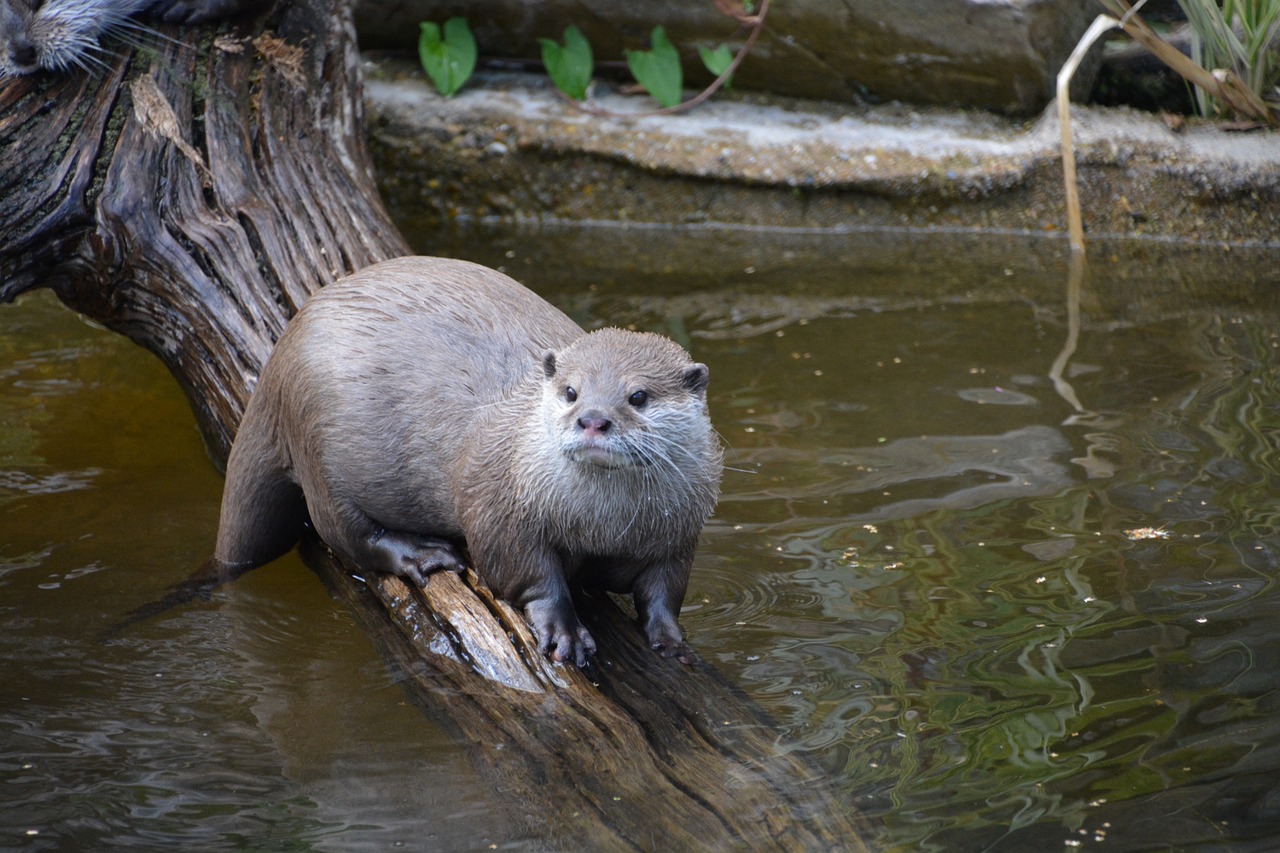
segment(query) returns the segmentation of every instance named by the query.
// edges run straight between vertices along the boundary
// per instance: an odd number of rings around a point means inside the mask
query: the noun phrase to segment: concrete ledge
[[[991,114],[889,105],[867,108],[754,96],[722,97],[680,116],[607,117],[587,114],[561,98],[541,75],[486,72],[453,99],[441,99],[410,63],[370,62],[366,90],[367,123],[384,196],[402,215],[419,218],[681,223],[685,222],[828,229],[889,226],[1051,233],[1065,228],[1057,121],[1051,109],[1037,120],[1020,122]],[[1195,122],[1176,133],[1155,116],[1131,111],[1074,106],[1072,110],[1086,226],[1093,236],[1143,236],[1253,245],[1280,244],[1280,132],[1233,133]],[[641,113],[649,102],[604,91],[593,104],[617,113]]]

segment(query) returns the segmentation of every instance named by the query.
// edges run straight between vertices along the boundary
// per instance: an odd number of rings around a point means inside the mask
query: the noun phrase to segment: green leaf
[[[717,78],[725,72],[732,63],[734,56],[727,45],[721,44],[714,50],[700,46],[699,53],[705,67]],[[731,77],[725,81],[725,89],[731,88]]]
[[[477,55],[477,47],[474,37],[466,20],[459,16],[446,21],[442,32],[440,27],[432,22],[422,22],[419,44],[419,56],[424,69],[441,95],[448,97],[456,93],[465,83],[474,71]]]
[[[632,74],[640,85],[664,107],[672,107],[680,102],[682,95],[682,73],[678,53],[667,38],[662,27],[657,26],[651,36],[651,49],[647,51],[626,51],[626,59]]]
[[[567,95],[576,100],[585,100],[587,88],[593,75],[593,56],[590,44],[575,26],[570,25],[564,32],[565,42],[563,46],[551,39],[540,38],[543,63],[556,86]]]

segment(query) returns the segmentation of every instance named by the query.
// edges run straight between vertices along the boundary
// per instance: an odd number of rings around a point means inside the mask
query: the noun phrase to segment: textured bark
[[[240,20],[212,31],[167,31],[176,41],[154,39],[154,53],[122,53],[102,77],[33,75],[0,83],[0,300],[9,301],[34,286],[52,286],[67,305],[142,344],[161,358],[181,384],[195,410],[215,460],[224,460],[254,379],[287,319],[314,289],[344,273],[409,251],[377,198],[363,146],[355,46],[349,18],[339,2],[293,3],[259,20]]]
[[[188,395],[215,461],[223,462],[254,381],[285,322],[314,289],[362,266],[408,252],[377,197],[360,133],[358,61],[348,8],[336,0],[295,0],[261,16],[206,30],[171,31],[152,53],[121,53],[99,76],[41,76],[0,82],[0,300],[9,301],[33,287],[51,286],[70,307],[137,341],[161,357]],[[472,743],[477,765],[528,831],[556,846],[579,841],[597,849],[679,849],[763,846],[789,849],[862,848],[857,818],[831,797],[813,768],[778,747],[767,718],[708,666],[688,668],[652,655],[634,623],[605,599],[589,606],[601,652],[592,672],[552,666],[541,657],[522,618],[482,588],[445,573],[420,590],[337,563],[314,541],[305,550],[317,571],[403,671],[407,690],[444,726]]]

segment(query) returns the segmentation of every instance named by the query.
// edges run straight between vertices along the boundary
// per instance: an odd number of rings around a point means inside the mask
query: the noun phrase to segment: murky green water
[[[627,323],[673,334],[711,366],[713,418],[730,449],[723,501],[707,532],[682,620],[693,644],[777,717],[782,738],[813,753],[850,803],[883,821],[875,847],[888,850],[1273,849],[1280,845],[1280,599],[1276,586],[1280,330],[1280,253],[1142,248],[1100,252],[1083,295],[1080,338],[1056,385],[1049,376],[1069,334],[1064,262],[1055,243],[1017,238],[614,231],[529,231],[422,238],[420,248],[504,266],[585,323]],[[98,644],[99,632],[196,566],[213,544],[220,488],[177,387],[151,357],[38,296],[0,310],[0,849],[12,849],[427,849],[532,848],[495,794],[473,776],[464,752],[409,706],[360,631],[294,557],[249,575],[215,597]]]

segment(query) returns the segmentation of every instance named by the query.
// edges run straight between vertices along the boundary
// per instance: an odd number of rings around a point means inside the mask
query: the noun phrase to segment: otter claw
[[[683,664],[692,664],[695,659],[693,651],[684,641],[677,626],[664,620],[657,620],[650,624],[647,636],[650,648],[655,651],[663,658],[675,658]]]
[[[674,658],[683,664],[689,665],[693,663],[695,659],[692,649],[686,644],[682,642],[674,644],[659,642],[654,642],[650,644],[650,648],[658,653],[663,658]]]
[[[561,624],[547,624],[536,626],[539,639],[539,652],[558,663],[573,661],[580,669],[587,665],[589,657],[596,653],[596,644],[589,631],[580,624],[572,628]]]

